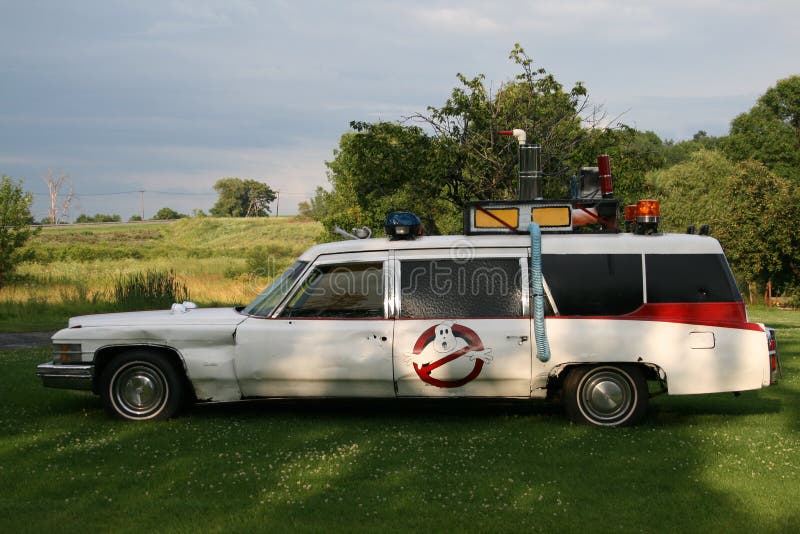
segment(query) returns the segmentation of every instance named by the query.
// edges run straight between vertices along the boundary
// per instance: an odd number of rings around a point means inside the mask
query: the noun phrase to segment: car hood
[[[248,317],[241,314],[233,308],[213,308],[201,309],[188,309],[184,312],[167,310],[117,313],[79,316],[69,319],[69,328],[85,327],[130,326],[134,327],[145,326],[165,327],[174,326],[201,326],[205,325],[214,326],[236,326]]]

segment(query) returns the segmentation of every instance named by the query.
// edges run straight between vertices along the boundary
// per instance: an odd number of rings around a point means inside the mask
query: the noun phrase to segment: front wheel
[[[109,412],[124,419],[133,420],[162,420],[173,416],[180,409],[185,391],[181,377],[175,367],[161,355],[141,350],[135,350],[121,354],[113,359],[102,373],[101,380],[101,396]]]
[[[570,371],[564,383],[564,402],[567,413],[574,422],[583,423],[599,426],[626,426],[635,424],[641,420],[647,410],[648,392],[646,381],[639,367],[626,365],[600,365],[579,367]]]

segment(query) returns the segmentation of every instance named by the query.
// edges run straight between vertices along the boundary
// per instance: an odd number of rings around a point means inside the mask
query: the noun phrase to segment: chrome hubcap
[[[139,362],[133,362],[117,371],[113,381],[112,392],[115,403],[124,411],[132,416],[145,417],[153,414],[159,411],[165,402],[167,389],[165,377],[158,368]]]
[[[599,422],[614,422],[619,419],[623,419],[631,412],[634,402],[634,393],[631,385],[625,376],[615,371],[601,370],[586,377],[581,392],[581,404],[588,417]]]

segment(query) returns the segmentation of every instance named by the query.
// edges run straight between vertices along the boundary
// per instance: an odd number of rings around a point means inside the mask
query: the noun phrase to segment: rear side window
[[[558,311],[560,315],[598,316],[621,315],[634,311],[643,304],[643,285],[641,261],[641,254],[571,254],[557,255],[545,254],[542,259],[543,273]]]
[[[647,254],[646,259],[647,287],[648,302],[653,303],[740,302],[742,299],[724,256],[720,254]]]
[[[480,317],[517,317],[522,315],[522,296],[520,263],[518,258],[480,258],[467,261],[449,260],[401,260],[401,319]]]

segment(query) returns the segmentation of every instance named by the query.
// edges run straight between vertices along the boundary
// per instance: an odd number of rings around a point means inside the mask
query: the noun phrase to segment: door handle
[[[525,335],[522,335],[518,336],[506,336],[506,339],[509,340],[513,339],[517,339],[519,340],[518,344],[521,345],[529,340],[529,336]]]

